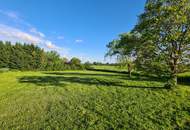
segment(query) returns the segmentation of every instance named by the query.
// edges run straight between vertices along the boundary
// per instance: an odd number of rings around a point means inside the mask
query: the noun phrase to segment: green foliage
[[[81,63],[80,59],[79,59],[75,57],[74,57],[70,60],[70,64],[76,65],[80,65]]]
[[[107,45],[108,49],[109,49],[106,55],[107,56],[116,56],[117,58],[117,60],[120,65],[120,67],[129,69],[128,70],[129,76],[131,76],[131,73],[134,68],[133,62],[135,61],[135,58],[137,54],[140,42],[140,36],[139,34],[134,32],[135,33],[129,32],[131,33],[125,33],[120,35],[119,38],[120,39],[114,40]]]
[[[10,46],[11,46],[9,42],[7,42],[4,44],[1,40],[0,43],[0,68],[8,67],[9,64],[10,52],[11,54],[10,50]]]
[[[183,70],[186,65],[190,63],[189,57],[190,53],[189,54],[190,46],[190,18],[189,14],[190,10],[190,0],[149,0],[146,5],[145,11],[139,18],[139,22],[134,30],[141,34],[142,44],[141,49],[138,56],[138,64],[145,69],[151,68],[153,71],[155,67],[161,73],[166,72],[171,78],[169,82],[173,82],[174,86],[177,82],[176,75]]]
[[[156,130],[165,129],[163,130],[172,129],[190,129],[190,114],[189,112],[190,104],[189,100],[190,90],[189,86],[180,86],[171,90],[163,89],[164,81],[160,79],[141,75],[133,75],[129,79],[126,74],[119,73],[120,71],[114,73],[106,72],[101,71],[81,71],[47,72],[9,72],[0,74],[0,119],[0,128],[3,129],[56,129],[88,129],[105,130],[109,129],[124,130],[128,129],[137,130]],[[190,77],[189,72],[180,76]],[[106,69],[111,68],[109,65]]]
[[[87,61],[86,63],[85,61],[84,67],[88,70],[93,68],[91,63]]]
[[[115,55],[122,56],[129,56],[127,57],[135,56],[137,48],[139,44],[140,37],[138,33],[134,33],[130,32],[131,33],[126,33],[119,35],[119,39],[114,40],[110,42],[107,46],[108,50],[109,49],[106,55],[107,56],[111,56]]]
[[[75,69],[85,69],[85,66],[82,65],[80,60],[76,58],[72,58],[70,62],[71,63],[70,65],[68,59],[64,58],[62,59],[58,53],[54,51],[46,52],[42,49],[32,44],[23,44],[17,43],[14,45],[13,45],[9,42],[2,43],[4,42],[0,41],[0,68],[9,68],[13,70],[54,70],[52,71]]]
[[[81,64],[81,60],[75,57],[73,57],[70,61],[69,63],[71,67],[75,70],[82,69],[84,69],[84,65]]]
[[[128,58],[132,57],[135,63],[135,67],[141,70],[149,73],[153,73],[157,74],[161,76],[165,76],[170,77],[168,80],[168,84],[175,86],[177,85],[177,74],[186,70],[190,68],[187,67],[190,65],[190,18],[189,14],[190,10],[190,0],[147,0],[144,13],[140,15],[138,24],[135,27],[131,32],[120,35],[119,39],[114,40],[107,45],[108,49],[108,53],[106,55],[110,56],[115,55],[120,57],[118,58],[128,57]]]

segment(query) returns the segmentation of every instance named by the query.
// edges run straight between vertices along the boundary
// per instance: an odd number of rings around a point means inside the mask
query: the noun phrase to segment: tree
[[[47,59],[47,64],[46,69],[49,70],[60,70],[60,66],[59,66],[61,61],[60,58],[59,54],[55,51],[50,51],[49,53],[48,51],[46,55]]]
[[[146,4],[145,11],[139,18],[139,22],[134,30],[139,32],[141,34],[143,41],[143,45],[146,49],[145,51],[151,53],[142,53],[141,56],[146,60],[152,62],[151,64],[155,63],[159,63],[160,66],[164,66],[170,78],[168,79],[169,86],[177,86],[177,73],[180,72],[180,66],[190,63],[190,61],[188,57],[190,53],[189,54],[190,48],[190,13],[189,15],[190,9],[190,0],[148,0]],[[146,57],[146,54],[150,54],[150,56]]]
[[[74,57],[70,60],[70,64],[75,65],[80,65],[81,64],[81,60],[75,57]]]
[[[69,60],[65,57],[62,58],[63,64],[67,64]]]
[[[84,65],[85,69],[92,69],[91,64],[89,61],[85,62]]]
[[[81,63],[80,59],[76,58],[73,58],[72,63],[76,65],[71,66],[73,65],[68,64],[68,60],[65,58],[61,58],[59,54],[56,51],[46,52],[42,49],[40,47],[36,46],[33,44],[23,44],[19,43],[11,44],[11,42],[4,42],[0,41],[0,68],[7,68],[21,70],[56,70],[75,69],[83,69],[83,66],[79,64],[81,64]]]
[[[0,68],[8,68],[9,66],[9,56],[10,56],[9,52],[9,48],[8,47],[10,46],[5,46],[9,44],[7,44],[5,45],[1,40],[0,42]]]
[[[69,65],[70,63],[70,68],[75,69],[73,70],[80,69],[84,69],[82,63],[81,65],[81,60],[75,57],[74,57],[70,60]]]
[[[46,64],[47,66],[47,60],[46,53],[42,48],[39,52],[39,59],[40,63],[39,64],[39,68],[37,69],[41,70],[45,70]]]
[[[128,70],[129,77],[131,77],[132,72],[133,68],[134,70],[133,65],[134,67],[133,62],[132,57],[131,57],[124,55],[118,55],[117,60],[119,64],[119,67],[122,68],[127,68]]]
[[[134,61],[137,54],[137,52],[139,45],[140,41],[139,43],[140,38],[139,34],[134,32],[135,33],[130,32],[128,33],[126,33],[119,35],[119,39],[111,41],[107,46],[108,50],[109,49],[106,55],[107,56],[115,56],[117,57],[117,61],[123,66],[127,66],[129,75],[129,77],[131,77],[132,67],[133,61]]]

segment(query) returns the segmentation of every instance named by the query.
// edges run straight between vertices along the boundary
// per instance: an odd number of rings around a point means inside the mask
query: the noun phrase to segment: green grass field
[[[160,80],[156,78],[136,75],[129,79],[127,74],[123,74],[118,72],[84,71],[65,71],[63,72],[10,72],[0,73],[0,129],[6,130],[15,129],[21,130],[34,129],[60,130],[61,129],[72,130],[76,129],[103,130],[123,129],[136,130],[170,130],[174,129],[178,130],[183,129],[190,130],[190,86],[185,83],[181,83],[178,87],[173,90],[168,90],[164,88],[164,79]],[[185,76],[185,79],[189,79],[190,75],[189,73],[180,76]]]
[[[92,68],[100,70],[106,70],[119,71],[127,71],[127,68],[121,68],[120,66],[116,66],[112,65],[114,66],[104,65],[92,65]]]

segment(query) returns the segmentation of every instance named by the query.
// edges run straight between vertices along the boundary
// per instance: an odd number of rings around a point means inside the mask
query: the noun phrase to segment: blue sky
[[[0,40],[8,40],[14,42],[18,41],[23,42],[31,43],[32,42],[43,48],[48,51],[49,50],[55,50],[59,52],[61,56],[64,56],[69,58],[74,56],[80,58],[84,61],[104,61],[104,56],[107,49],[106,44],[113,39],[117,38],[118,34],[130,31],[134,26],[137,22],[137,16],[143,12],[144,6],[146,0],[1,0],[0,9]],[[106,62],[110,62],[108,58]]]

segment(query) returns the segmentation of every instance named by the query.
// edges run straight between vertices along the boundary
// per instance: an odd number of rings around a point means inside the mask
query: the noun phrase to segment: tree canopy
[[[124,55],[128,57],[132,55],[135,60],[136,66],[140,69],[149,72],[157,73],[166,75],[169,77],[168,82],[171,86],[177,86],[177,74],[185,70],[190,63],[190,13],[189,15],[190,9],[190,0],[147,0],[144,13],[139,16],[139,20],[137,24],[133,30],[129,33],[120,35],[120,37],[118,40],[114,40],[107,45],[109,49],[107,55]]]
[[[57,70],[76,69],[84,69],[85,67],[78,58],[72,58],[69,62],[67,58],[63,58],[55,51],[53,51],[47,52],[37,46],[36,46],[32,44],[20,44],[22,43],[11,44],[11,42],[4,42],[0,41],[0,68],[6,68],[20,70],[47,70],[52,71]]]

